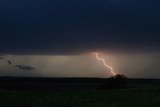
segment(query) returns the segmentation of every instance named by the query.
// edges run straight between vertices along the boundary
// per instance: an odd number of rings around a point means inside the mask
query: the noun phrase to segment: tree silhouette
[[[100,89],[120,89],[128,87],[127,86],[127,77],[124,75],[118,74],[114,76],[113,76],[106,80],[104,84]]]

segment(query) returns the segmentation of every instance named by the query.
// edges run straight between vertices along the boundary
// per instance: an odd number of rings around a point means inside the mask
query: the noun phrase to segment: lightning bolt
[[[102,61],[104,66],[110,69],[110,72],[114,75],[116,75],[116,73],[114,72],[112,67],[106,64],[105,60],[104,59],[99,57],[98,54],[99,53],[94,53],[96,57],[96,59]]]

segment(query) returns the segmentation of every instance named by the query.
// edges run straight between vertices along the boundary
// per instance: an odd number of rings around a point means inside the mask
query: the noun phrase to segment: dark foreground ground
[[[96,79],[82,78],[76,79],[78,78],[72,78],[68,79],[64,78],[59,79],[41,78],[17,78],[1,77],[0,80],[0,107],[160,107],[160,80],[154,79],[129,79],[128,82],[129,87],[124,89],[101,90],[98,90],[99,87],[103,85],[104,79]]]
[[[156,89],[125,89],[121,90],[113,90],[97,91],[93,91],[73,92],[63,92],[37,91],[11,91],[1,90],[0,93],[0,107],[160,107],[160,90]]]

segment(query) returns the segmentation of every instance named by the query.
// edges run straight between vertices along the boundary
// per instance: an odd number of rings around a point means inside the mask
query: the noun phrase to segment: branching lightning
[[[102,61],[104,66],[110,69],[110,71],[113,75],[117,75],[116,74],[111,66],[107,65],[104,59],[98,56],[98,53],[94,53],[96,57],[96,59]]]

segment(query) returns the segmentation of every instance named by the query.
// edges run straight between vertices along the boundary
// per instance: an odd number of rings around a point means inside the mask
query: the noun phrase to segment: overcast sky
[[[33,72],[21,70],[17,70],[17,68],[8,64],[4,60],[0,62],[0,75],[7,75],[30,76],[81,76],[104,77],[104,69],[100,62],[94,59],[94,56],[90,53],[96,51],[103,53],[102,56],[120,73],[128,75],[132,77],[151,77],[156,78],[160,77],[160,67],[158,66],[160,55],[160,2],[157,0],[84,0],[69,1],[63,0],[16,0],[0,0],[0,54],[9,60],[13,60],[14,64],[34,66],[36,68]]]

